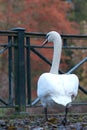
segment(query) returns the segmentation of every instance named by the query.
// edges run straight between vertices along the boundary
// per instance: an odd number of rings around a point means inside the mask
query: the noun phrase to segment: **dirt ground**
[[[47,122],[45,121],[44,116],[45,115],[31,115],[33,116],[28,115],[20,117],[16,117],[12,119],[8,117],[0,119],[0,130],[87,130],[87,115],[78,115],[74,114],[76,115],[68,115],[68,122],[65,126],[60,122],[62,121],[64,116],[62,115],[49,115],[49,121]]]
[[[9,110],[6,114],[6,115],[0,118],[0,130],[87,130],[87,106],[83,107],[85,106],[81,107],[82,108],[75,106],[77,107],[71,107],[69,111],[67,119],[68,119],[68,121],[66,125],[64,126],[62,123],[62,121],[64,117],[64,109],[59,109],[61,110],[56,111],[49,109],[48,112],[48,117],[49,121],[47,122],[45,121],[43,109],[42,107],[27,108],[26,112],[21,112],[20,114],[14,113],[14,111],[13,110]]]

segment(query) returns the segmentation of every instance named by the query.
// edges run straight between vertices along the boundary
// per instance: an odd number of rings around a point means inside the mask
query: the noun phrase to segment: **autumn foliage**
[[[1,22],[0,27],[4,29],[8,29],[12,27],[22,27],[26,28],[27,31],[38,32],[47,32],[51,30],[53,30],[57,31],[61,33],[78,33],[78,25],[74,22],[70,22],[68,19],[69,11],[71,10],[72,6],[72,5],[65,1],[61,0],[27,0],[21,0],[21,2],[17,0],[14,1],[10,0],[0,0],[0,24]]]
[[[22,1],[14,0],[0,0],[0,29],[3,30],[7,30],[16,27],[22,27],[26,29],[26,31],[31,32],[48,32],[52,30],[54,30],[62,34],[78,34],[79,32],[78,25],[76,22],[68,20],[68,15],[70,15],[70,11],[72,8],[72,4],[69,3],[64,0],[20,0]],[[31,75],[32,77],[34,76],[32,83],[32,86],[35,86],[38,76],[36,75],[40,74],[40,70],[39,68],[43,69],[43,71],[47,71],[45,69],[46,67],[48,71],[49,70],[49,66],[41,60],[35,55],[34,56],[31,52],[31,64],[33,64],[32,68],[31,72],[32,71]],[[67,55],[67,57],[65,57],[65,52],[62,56],[61,68],[65,68],[65,70],[68,66],[68,64],[66,64],[66,60],[67,62],[69,61],[71,57]],[[44,50],[42,51],[45,56],[46,53],[47,55],[46,56],[50,59],[52,59],[52,54],[53,50],[50,50],[48,55],[46,51],[47,50]],[[36,91],[33,90],[34,96],[36,92]],[[37,71],[39,72],[35,73],[37,69],[39,70]],[[5,86],[6,86],[6,84],[2,85]],[[38,63],[38,64],[35,63],[39,62]],[[7,78],[6,76],[5,80]],[[7,72],[6,70],[6,72],[5,75]],[[3,76],[4,77],[7,75]],[[44,67],[43,65],[44,63]],[[37,44],[37,41],[36,42]]]

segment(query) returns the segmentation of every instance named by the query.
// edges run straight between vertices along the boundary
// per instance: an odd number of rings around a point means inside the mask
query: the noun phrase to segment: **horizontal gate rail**
[[[49,65],[51,66],[51,62],[44,56],[38,51],[38,49],[42,49],[42,46],[38,45],[32,45],[31,43],[31,39],[37,38],[38,39],[44,39],[46,35],[46,33],[31,33],[26,32],[24,28],[16,28],[6,31],[0,31],[0,37],[2,37],[3,36],[8,38],[7,43],[0,43],[0,55],[1,55],[6,51],[8,54],[8,75],[9,87],[8,92],[9,90],[8,102],[6,101],[1,97],[0,98],[0,102],[5,105],[3,107],[15,107],[18,111],[22,111],[25,110],[25,107],[32,106],[37,104],[39,100],[38,98],[32,102],[31,97],[32,99],[31,92],[31,70],[30,59],[31,61],[30,53],[32,52],[40,58]],[[61,35],[63,42],[63,49],[74,49],[79,50],[83,49],[86,50],[87,48],[87,46],[68,46],[67,44],[67,40],[71,39],[75,39],[77,40],[81,39],[83,40],[87,40],[87,35],[72,35],[66,34],[68,35],[63,34]],[[87,57],[86,57],[80,61],[80,62],[67,72],[67,74],[73,73],[76,70],[87,61]],[[85,87],[79,86],[79,88],[83,93],[87,94],[87,90],[83,88]],[[44,49],[53,49],[53,46],[45,46]],[[61,70],[59,70],[59,73],[61,74],[65,73]],[[14,88],[13,86],[14,83]],[[15,97],[12,96],[14,95]],[[15,98],[15,102],[14,99],[14,98]],[[15,91],[15,95],[14,93]],[[3,106],[0,106],[1,107]]]

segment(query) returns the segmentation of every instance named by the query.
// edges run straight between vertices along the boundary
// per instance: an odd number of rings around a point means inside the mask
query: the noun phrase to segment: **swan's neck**
[[[54,43],[54,51],[53,56],[52,65],[50,71],[50,73],[57,74],[58,74],[60,61],[61,54],[62,46],[62,40],[61,39],[59,40],[55,40]]]

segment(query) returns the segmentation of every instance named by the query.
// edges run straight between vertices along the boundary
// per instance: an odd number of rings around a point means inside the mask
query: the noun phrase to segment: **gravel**
[[[23,116],[20,118],[21,117],[16,117],[12,118],[8,117],[0,119],[0,130],[87,130],[87,116],[86,114],[82,115],[78,115],[74,114],[76,115],[68,115],[68,122],[65,127],[61,122],[64,117],[62,116],[64,115],[49,115],[49,122],[46,122],[44,118],[44,115],[31,115]]]

